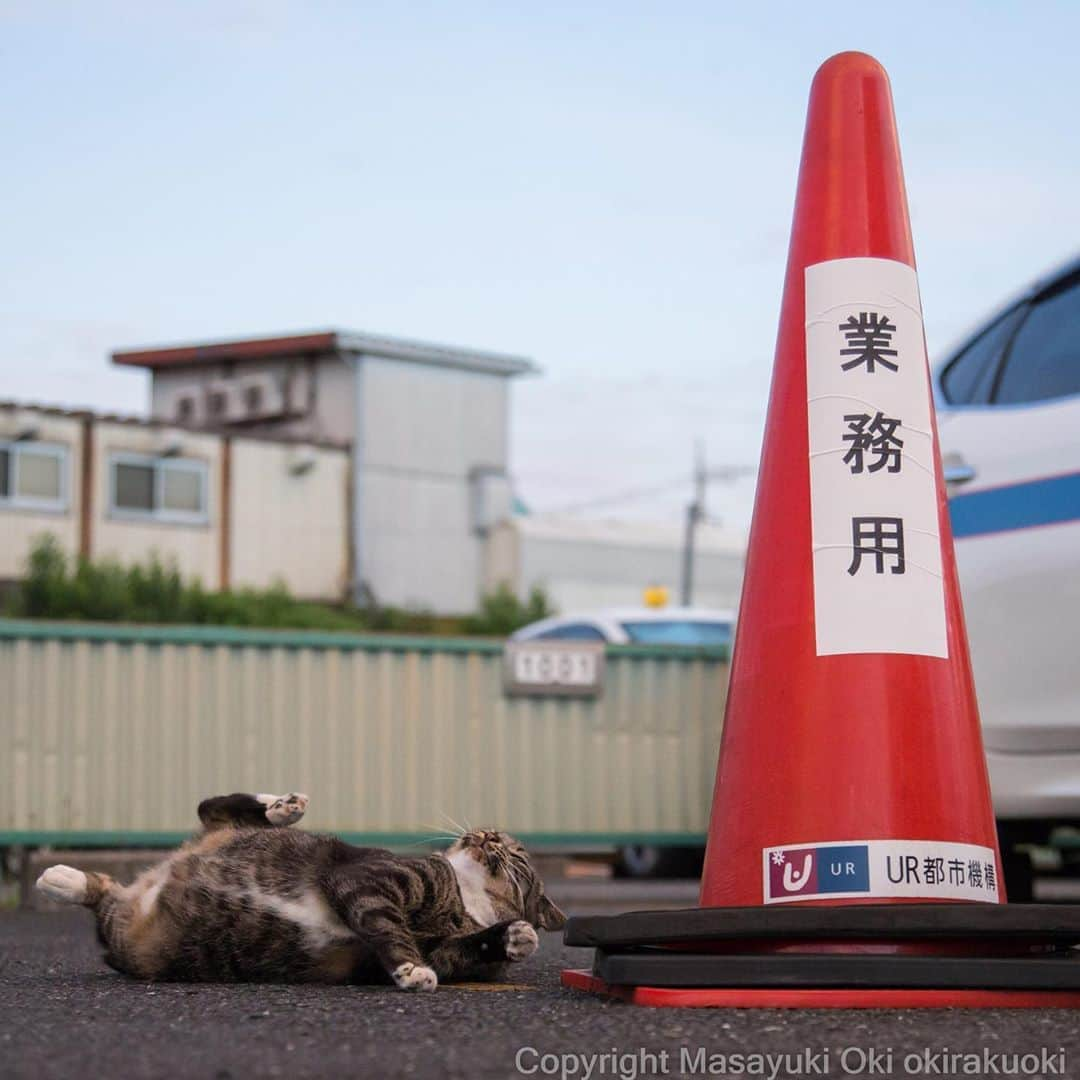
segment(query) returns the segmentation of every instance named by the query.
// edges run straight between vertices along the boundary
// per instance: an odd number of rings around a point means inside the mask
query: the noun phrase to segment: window
[[[248,412],[253,413],[261,411],[263,407],[263,390],[261,386],[253,385],[245,388],[243,392],[245,406]]]
[[[176,411],[176,417],[178,422],[183,423],[190,423],[194,421],[195,417],[195,400],[190,396],[183,396],[178,401]]]
[[[534,640],[581,640],[602,641],[606,640],[604,634],[596,627],[590,624],[579,623],[559,626],[537,635]]]
[[[1080,280],[1073,280],[1037,301],[1015,335],[994,395],[994,403],[1013,404],[1050,400],[1080,393]]]
[[[211,392],[208,396],[207,403],[208,411],[210,415],[216,418],[224,418],[227,408],[227,397],[224,391],[219,390]]]
[[[111,481],[110,509],[116,516],[146,518],[175,523],[204,523],[207,519],[207,469],[205,463],[188,459],[143,457],[132,455],[114,455],[110,461]]]
[[[941,385],[945,400],[952,404],[988,404],[1001,357],[1019,320],[1028,309],[1026,305],[1012,309],[979,334],[947,367],[941,376]]]
[[[689,620],[623,622],[622,626],[634,643],[662,645],[713,646],[731,644],[732,628],[731,623],[696,620]]]
[[[119,509],[152,512],[154,508],[154,467],[149,465],[122,463],[116,463],[114,475],[114,506]]]
[[[67,505],[67,450],[64,446],[31,442],[0,443],[0,505],[35,510],[65,510]]]
[[[204,477],[201,472],[190,469],[181,469],[166,467],[161,470],[161,486],[162,506],[168,510],[199,515],[203,510],[203,485]]]

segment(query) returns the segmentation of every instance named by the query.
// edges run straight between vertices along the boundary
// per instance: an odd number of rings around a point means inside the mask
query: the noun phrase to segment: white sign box
[[[508,695],[597,697],[602,691],[605,671],[605,647],[601,642],[534,640],[508,643],[504,651],[504,688]]]
[[[853,258],[825,262],[805,268],[809,459],[817,654],[898,653],[942,657],[948,656],[934,463],[936,452],[932,431],[930,385],[916,272],[904,263],[878,258]]]

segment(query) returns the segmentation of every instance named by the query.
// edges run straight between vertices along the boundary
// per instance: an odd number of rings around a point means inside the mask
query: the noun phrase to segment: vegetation
[[[500,583],[496,591],[483,595],[479,612],[462,620],[465,633],[504,636],[523,626],[553,614],[545,592],[542,588],[534,587],[524,605],[506,583]]]
[[[171,623],[345,631],[365,631],[457,635],[505,635],[527,623],[552,614],[544,591],[536,588],[523,604],[506,584],[482,598],[478,612],[464,616],[443,616],[376,605],[360,608],[299,601],[280,583],[266,590],[246,589],[213,592],[205,590],[197,580],[185,580],[174,564],[166,564],[155,555],[144,565],[124,566],[113,560],[69,559],[51,534],[37,539],[29,557],[26,576],[20,584],[9,613],[20,617],[164,624]]]

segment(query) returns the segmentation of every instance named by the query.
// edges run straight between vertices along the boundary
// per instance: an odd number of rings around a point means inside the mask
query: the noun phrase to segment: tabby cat
[[[434,990],[441,979],[499,979],[506,961],[522,961],[538,949],[537,929],[558,930],[566,919],[546,895],[522,845],[502,831],[467,831],[443,853],[408,858],[380,849],[353,846],[335,838],[286,828],[304,815],[308,797],[237,794],[206,799],[197,809],[205,831],[124,888],[105,875],[58,865],[44,871],[36,887],[52,899],[92,908],[108,964],[126,974],[149,980],[234,981],[392,982],[403,990]]]

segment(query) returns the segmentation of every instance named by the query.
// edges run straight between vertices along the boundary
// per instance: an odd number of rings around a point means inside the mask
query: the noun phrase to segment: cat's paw
[[[436,973],[428,967],[407,962],[398,966],[392,973],[392,977],[395,984],[399,989],[415,991],[432,991],[437,988],[438,980]]]
[[[87,877],[84,872],[59,863],[47,869],[38,877],[35,888],[50,899],[63,903],[80,904],[85,900],[87,892]]]
[[[288,826],[300,820],[306,811],[309,800],[307,794],[297,793],[289,793],[281,796],[267,795],[257,795],[258,800],[266,804],[265,816],[272,826]]]
[[[506,929],[504,937],[504,949],[508,959],[515,962],[523,961],[537,951],[539,944],[539,940],[536,930],[527,921],[519,920],[510,924]]]

